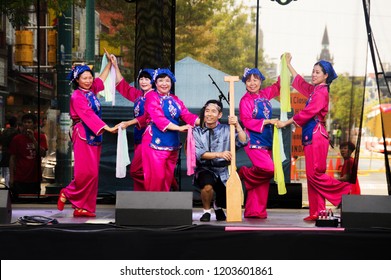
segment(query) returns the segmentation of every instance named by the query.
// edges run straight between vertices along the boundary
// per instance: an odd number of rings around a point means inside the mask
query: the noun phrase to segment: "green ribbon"
[[[279,195],[283,195],[287,193],[285,183],[285,179],[282,165],[281,152],[281,147],[280,143],[282,143],[282,139],[279,132],[278,128],[274,125],[273,140],[273,147],[272,151],[274,166],[274,179],[277,184],[278,188],[278,193]]]

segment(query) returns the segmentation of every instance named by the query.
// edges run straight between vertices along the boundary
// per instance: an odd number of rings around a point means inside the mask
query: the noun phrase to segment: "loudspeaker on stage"
[[[193,192],[150,192],[128,191],[116,191],[116,200],[115,219],[117,225],[134,226],[144,226],[148,225],[157,226],[165,226],[192,225]]]
[[[267,207],[270,208],[283,208],[302,209],[302,183],[285,183],[286,187],[287,193],[283,195],[278,195],[278,185],[275,183],[271,183],[269,190],[268,202]]]
[[[11,200],[9,190],[3,189],[1,189],[0,192],[0,224],[9,224],[11,221],[12,213]]]
[[[341,227],[348,228],[391,228],[391,196],[379,195],[345,195],[342,197],[341,216]]]

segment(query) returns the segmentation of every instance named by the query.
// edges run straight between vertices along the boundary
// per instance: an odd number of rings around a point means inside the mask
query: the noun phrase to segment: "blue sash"
[[[97,146],[102,144],[102,135],[97,136],[97,135],[93,133],[91,129],[83,122],[82,123],[85,129],[86,135],[86,140],[88,145]],[[90,91],[91,92],[86,93],[85,95],[89,103],[89,105],[93,110],[98,117],[101,118],[101,105],[99,100],[94,93]]]
[[[145,111],[144,107],[145,101],[145,97],[139,97],[141,98],[137,98],[134,103],[134,108],[133,113],[134,111],[134,117],[136,118],[140,116],[144,115],[144,111]],[[141,144],[142,140],[142,137],[144,133],[146,128],[140,128],[135,125],[134,128],[134,143],[137,144]]]
[[[312,144],[313,132],[314,129],[318,122],[318,121],[313,118],[309,121],[309,122],[304,125],[302,129],[302,145],[304,146]]]

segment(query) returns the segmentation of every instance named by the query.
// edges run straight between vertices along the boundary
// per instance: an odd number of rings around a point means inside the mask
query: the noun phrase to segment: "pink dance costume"
[[[157,92],[153,91],[146,96],[145,109],[151,118],[151,124],[147,129],[143,138],[143,156],[144,182],[146,191],[170,191],[171,185],[173,181],[175,168],[178,158],[179,149],[181,149],[181,145],[178,131],[168,130],[167,127],[171,122],[179,126],[180,119],[186,123],[194,126],[198,116],[190,112],[181,100],[176,96],[172,94],[168,95],[161,95]]]
[[[274,165],[272,157],[273,126],[270,124],[265,125],[263,120],[272,118],[272,107],[269,101],[280,94],[280,80],[265,89],[260,90],[258,94],[252,94],[248,92],[241,98],[239,106],[240,119],[245,127],[250,140],[246,146],[244,147],[245,151],[252,163],[251,167],[244,166],[239,169],[239,176],[243,181],[247,192],[244,215],[245,218],[259,218],[263,219],[267,218],[267,205],[270,182],[274,176]]]
[[[72,131],[72,138],[74,154],[74,179],[63,190],[64,195],[72,204],[73,208],[83,209],[94,214],[96,210],[96,200],[98,192],[99,170],[99,166],[102,146],[99,137],[104,131],[103,127],[106,125],[92,107],[93,106],[96,110],[100,111],[100,103],[96,96],[96,94],[104,89],[103,81],[99,78],[95,78],[90,90],[86,90],[79,88],[74,91],[70,99],[70,115],[73,122]],[[95,138],[93,134],[98,137]]]
[[[144,182],[144,176],[142,159],[143,155],[142,148],[142,138],[144,133],[147,126],[148,120],[147,114],[145,114],[144,106],[145,102],[145,95],[143,91],[131,86],[123,79],[115,86],[119,93],[127,99],[134,103],[134,107],[133,111],[134,117],[138,123],[134,127],[134,154],[130,166],[130,175],[133,180],[133,191],[145,191]]]
[[[328,133],[325,127],[325,119],[328,112],[329,102],[329,93],[327,84],[313,85],[307,82],[298,74],[291,85],[302,94],[308,98],[305,108],[293,117],[295,125],[303,127],[302,143],[304,147],[305,160],[309,205],[309,212],[310,216],[317,216],[321,211],[326,209],[326,199],[331,203],[337,207],[342,201],[342,195],[349,193],[353,185],[347,182],[342,182],[326,174],[328,149],[329,144]]]

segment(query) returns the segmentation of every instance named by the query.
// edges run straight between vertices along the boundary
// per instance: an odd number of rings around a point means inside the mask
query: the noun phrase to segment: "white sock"
[[[210,213],[211,215],[211,209],[203,209],[203,213]]]

